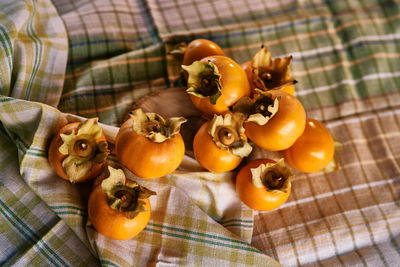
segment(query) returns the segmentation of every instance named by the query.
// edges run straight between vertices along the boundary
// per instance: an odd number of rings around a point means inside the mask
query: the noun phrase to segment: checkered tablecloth
[[[284,266],[399,266],[400,258],[400,4],[396,1],[309,0],[255,1],[134,0],[3,0],[0,7],[0,266],[274,266],[280,264]],[[192,106],[179,79],[180,66],[168,53],[176,44],[197,38],[206,38],[218,43],[229,57],[240,63],[250,60],[263,43],[275,57],[293,55],[291,72],[297,81],[295,96],[303,103],[308,116],[322,121],[344,147],[337,154],[341,169],[336,172],[307,174],[296,172],[292,180],[292,191],[288,201],[279,208],[268,212],[254,212],[242,204],[234,189],[235,171],[216,175],[203,170],[193,158],[190,143],[182,166],[172,174],[155,180],[142,180],[125,170],[128,177],[158,193],[151,198],[152,212],[150,222],[138,236],[129,241],[114,241],[96,233],[87,215],[87,202],[93,183],[71,184],[57,177],[47,161],[47,149],[52,135],[62,124],[98,116],[111,146],[119,127],[134,106],[169,116],[181,115],[190,119],[184,131],[195,126],[200,115]],[[248,160],[263,157],[279,158],[279,153],[271,153],[255,148]],[[121,167],[112,149],[108,162],[110,166]]]

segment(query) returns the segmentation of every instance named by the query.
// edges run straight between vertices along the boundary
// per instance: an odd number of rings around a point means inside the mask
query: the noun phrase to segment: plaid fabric
[[[399,4],[395,1],[306,0],[262,1],[197,1],[69,0],[33,1],[3,1],[0,5],[0,187],[0,264],[21,266],[32,265],[79,265],[86,266],[175,265],[184,266],[247,265],[264,266],[280,264],[284,266],[323,265],[327,266],[352,265],[396,266],[400,260],[399,220],[400,134],[400,84],[399,37],[400,19]],[[190,119],[199,116],[188,103],[179,79],[180,67],[167,53],[175,44],[197,38],[207,38],[219,44],[229,56],[240,63],[250,60],[263,43],[274,56],[293,55],[291,71],[298,82],[295,94],[305,106],[308,116],[322,121],[345,146],[338,154],[341,170],[334,173],[296,174],[292,181],[292,192],[288,201],[275,211],[254,213],[239,201],[234,188],[234,172],[217,175],[202,171],[193,159],[190,144],[187,144],[187,155],[180,169],[168,177],[148,181],[137,178],[125,170],[129,177],[157,192],[157,196],[151,198],[152,216],[144,231],[130,241],[114,241],[96,233],[87,216],[86,204],[92,184],[72,185],[58,178],[49,166],[46,153],[49,140],[56,129],[67,122],[98,116],[110,142],[129,111],[135,105],[153,111],[170,115],[186,114]],[[267,152],[256,147],[249,159],[264,157],[280,158],[280,154]],[[107,162],[113,166],[120,166],[113,152]],[[191,119],[185,130],[196,125]]]

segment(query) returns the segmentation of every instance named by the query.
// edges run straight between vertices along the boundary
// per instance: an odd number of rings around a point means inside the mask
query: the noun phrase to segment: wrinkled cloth
[[[399,203],[400,181],[400,45],[400,21],[399,4],[394,1],[293,1],[204,1],[60,0],[22,1],[1,1],[0,10],[0,264],[8,266],[46,265],[55,266],[189,266],[252,266],[363,265],[394,266],[400,262],[400,212]],[[196,38],[206,38],[218,43],[227,55],[240,64],[250,60],[264,43],[274,57],[292,56],[291,73],[298,82],[295,86],[295,95],[303,104],[309,117],[320,120],[344,146],[337,154],[340,170],[332,173],[319,172],[307,174],[294,171],[291,195],[281,207],[269,212],[254,212],[241,202],[236,193],[234,183],[236,171],[220,174],[213,174],[202,169],[194,158],[191,143],[195,130],[205,121],[191,103],[181,79],[181,67],[168,52],[181,42],[188,42]],[[127,176],[157,193],[150,198],[152,212],[150,222],[139,235],[129,241],[114,241],[96,232],[87,215],[87,201],[94,183],[72,184],[56,176],[47,159],[47,149],[53,134],[65,123],[98,117],[111,148],[108,165],[124,169]],[[186,147],[186,156],[178,170],[165,177],[150,180],[137,178],[118,162],[113,147],[116,133],[130,111],[137,107],[166,116],[184,116],[189,120],[181,127]],[[254,151],[242,164],[257,158],[268,157],[279,160],[281,153],[261,150],[253,144]]]

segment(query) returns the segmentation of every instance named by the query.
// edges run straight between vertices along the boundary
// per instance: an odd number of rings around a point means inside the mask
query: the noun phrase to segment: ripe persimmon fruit
[[[268,113],[269,105],[275,102],[276,98],[278,101],[278,108],[275,114],[264,124],[260,124],[257,120],[252,121],[248,120],[255,114],[251,114],[249,118],[244,124],[245,132],[248,138],[261,148],[271,151],[277,151],[286,149],[293,145],[303,132],[305,128],[306,120],[306,113],[304,108],[300,101],[292,95],[280,90],[270,90],[256,100],[253,104],[256,114]]]
[[[117,134],[115,143],[116,149],[116,154],[118,159],[122,164],[136,175],[142,178],[158,178],[167,175],[176,169],[182,162],[185,152],[185,147],[183,139],[179,132],[181,124],[187,121],[183,118],[170,118],[166,120],[157,114],[153,113],[145,113],[139,108],[132,112],[131,117],[122,124]]]
[[[283,159],[277,162],[271,159],[257,159],[250,162],[239,171],[236,177],[236,190],[240,198],[249,208],[260,211],[269,211],[278,207],[284,203],[290,195],[291,189],[291,185],[290,178],[292,175],[289,169],[284,164]]]
[[[234,114],[229,113],[225,115],[214,115],[213,119],[204,123],[197,132],[193,141],[193,148],[194,156],[201,166],[210,171],[216,173],[220,173],[230,171],[237,167],[245,156],[249,155],[253,148],[248,144],[247,139],[244,133],[243,122],[244,116],[238,113]]]
[[[322,170],[330,163],[334,156],[335,149],[334,140],[327,128],[318,120],[307,118],[305,130],[302,135],[298,138],[294,144],[283,152],[284,157],[289,166],[299,171],[306,172],[316,172]]]
[[[210,56],[204,58],[199,61],[195,61],[190,65],[182,65],[182,67],[188,74],[188,87],[187,91],[195,107],[200,110],[203,114],[211,116],[215,114],[224,114],[229,112],[229,108],[237,102],[240,98],[250,95],[250,87],[245,72],[235,61],[228,57],[224,56]]]
[[[90,195],[88,203],[88,216],[95,229],[103,235],[116,240],[127,240],[134,237],[146,227],[151,215],[151,206],[148,197],[156,193],[141,186],[136,183],[125,178],[123,171],[108,167],[111,175],[94,188]]]
[[[48,152],[48,159],[51,166],[58,176],[73,183],[85,182],[98,176],[102,171],[106,164],[106,159],[109,152],[107,142],[102,130],[97,123],[97,118],[93,119],[89,119],[83,122],[75,122],[64,125],[55,135],[51,141]]]
[[[206,57],[218,55],[225,56],[225,54],[221,47],[213,41],[205,39],[195,39],[188,44],[185,49],[184,54],[182,65],[189,65],[193,63],[194,61],[198,61]]]

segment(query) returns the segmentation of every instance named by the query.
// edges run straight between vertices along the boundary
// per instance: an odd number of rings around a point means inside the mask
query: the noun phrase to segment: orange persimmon
[[[229,107],[235,104],[240,98],[250,95],[250,87],[245,72],[235,61],[228,57],[224,56],[209,56],[193,63],[188,66],[182,65],[182,67],[188,74],[188,87],[187,91],[190,95],[192,101],[196,108],[203,112],[205,115],[222,114],[229,112]]]
[[[243,123],[244,118],[242,114],[229,114],[223,115],[214,115],[213,120],[204,123],[197,132],[194,138],[193,147],[194,156],[201,166],[210,171],[216,173],[231,171],[239,165],[243,158],[251,152],[252,148],[247,142],[247,138],[244,134]]]
[[[279,106],[277,112],[265,124],[261,125],[255,121],[248,121],[244,123],[245,132],[248,138],[261,148],[272,151],[284,150],[292,146],[299,136],[303,133],[306,122],[306,113],[303,106],[299,100],[290,94],[280,90],[269,90],[267,94],[269,93],[272,100],[278,99]],[[263,107],[264,98],[268,100],[268,96],[262,96],[264,97],[254,103],[261,107]],[[263,110],[267,110],[266,105]]]
[[[110,238],[117,240],[127,240],[134,237],[146,227],[151,215],[151,206],[148,197],[156,193],[139,185],[132,181],[126,180],[122,170],[117,170],[109,167],[110,173],[110,177],[94,188],[90,195],[88,203],[88,216],[96,231]],[[113,178],[109,178],[113,175],[118,177]],[[109,182],[110,179],[114,181]]]
[[[97,119],[89,119],[83,123],[77,122],[69,123],[63,126],[52,139],[48,152],[48,159],[51,166],[58,176],[73,183],[85,182],[98,176],[102,171],[106,164],[106,158],[109,152],[106,139],[101,129],[97,124]],[[92,123],[91,128],[95,127],[95,133],[90,133],[90,130],[86,126],[82,128],[83,125],[89,125],[86,123]],[[84,170],[79,170],[82,166]],[[86,129],[82,132],[83,128]]]
[[[277,163],[273,160],[269,159],[257,159],[250,162],[239,171],[236,177],[236,190],[240,198],[249,208],[260,211],[267,211],[275,209],[284,203],[290,195],[291,189],[290,176],[292,175],[289,170],[284,164],[282,160]]]
[[[305,129],[302,135],[298,138],[294,144],[283,152],[284,157],[287,163],[293,168],[299,171],[306,172],[316,172],[322,170],[330,163],[334,156],[335,149],[334,140],[327,128],[320,122],[314,119],[308,118],[307,117]]]
[[[225,54],[220,46],[214,42],[206,39],[195,39],[188,44],[185,49],[184,54],[182,65],[189,65],[196,61],[203,59],[205,57],[218,55],[225,56]]]
[[[172,118],[165,120],[160,116],[154,113],[143,113],[141,109],[137,109],[132,114],[130,118],[122,124],[117,134],[115,143],[116,149],[116,154],[118,159],[122,164],[136,175],[142,178],[158,178],[167,175],[176,169],[181,163],[183,159],[185,151],[185,147],[183,139],[179,132],[181,124],[186,121],[184,118]]]

